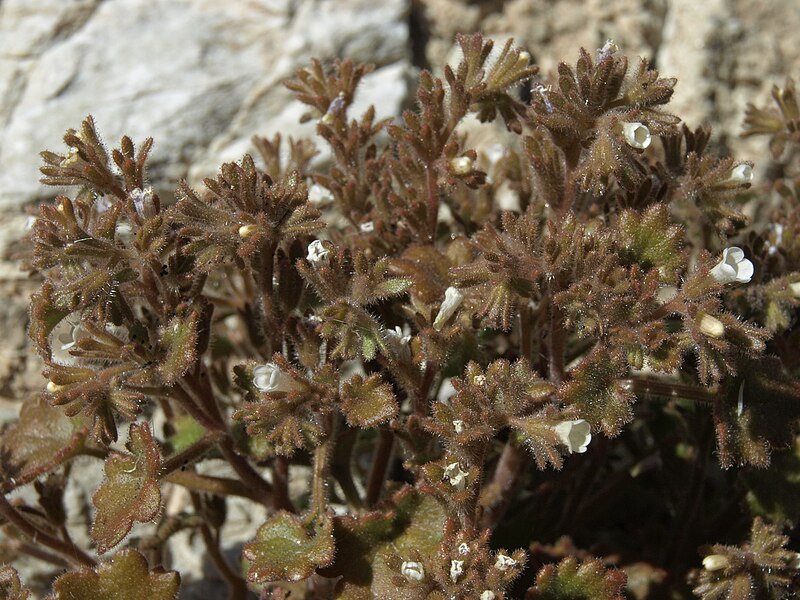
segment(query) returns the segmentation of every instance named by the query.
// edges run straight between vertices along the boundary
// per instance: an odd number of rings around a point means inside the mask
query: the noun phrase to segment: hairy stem
[[[62,555],[73,563],[93,567],[97,564],[95,560],[75,545],[66,542],[41,530],[23,516],[6,498],[4,494],[0,494],[0,515],[15,526],[18,530],[35,544],[44,546]]]
[[[380,498],[388,467],[392,455],[394,443],[394,434],[391,430],[384,428],[380,428],[378,434],[378,440],[371,468],[367,479],[365,497],[365,503],[367,507],[371,507],[375,505]]]
[[[494,528],[503,518],[510,505],[514,490],[520,477],[525,471],[529,465],[531,460],[529,453],[509,439],[504,447],[495,469],[491,482],[485,487],[481,502],[484,507],[484,512],[481,519],[481,528]]]
[[[230,478],[201,475],[194,471],[187,470],[185,471],[175,471],[164,477],[165,481],[184,487],[190,490],[209,493],[223,496],[232,495],[246,498],[260,503],[260,499],[254,491],[239,480]]]
[[[325,423],[326,435],[325,439],[320,446],[315,449],[313,463],[313,470],[311,504],[311,513],[319,515],[323,515],[327,512],[328,490],[328,479],[329,469],[335,445],[336,425],[335,415],[329,414],[322,417]]]
[[[160,473],[160,477],[165,477],[171,473],[195,461],[222,439],[223,434],[217,431],[213,431],[206,434],[200,439],[181,452],[174,454],[162,462]]]
[[[233,468],[244,484],[252,489],[254,495],[263,505],[270,506],[273,504],[273,490],[269,483],[263,479],[259,473],[250,465],[246,458],[236,453],[232,439],[227,435],[219,444],[220,450],[227,461]]]
[[[289,462],[287,457],[283,456],[276,456],[272,462],[273,484],[273,508],[276,510],[285,510],[294,513],[296,510],[290,498],[288,489],[289,481]]]

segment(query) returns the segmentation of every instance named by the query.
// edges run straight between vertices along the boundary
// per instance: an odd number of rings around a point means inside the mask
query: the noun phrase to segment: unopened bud
[[[256,229],[256,225],[251,224],[241,226],[238,230],[238,234],[242,239],[246,239],[251,236],[252,236]]]
[[[716,571],[724,569],[730,566],[729,560],[726,556],[718,554],[711,554],[713,555],[706,556],[703,560],[703,567],[708,571]]]
[[[57,384],[56,383],[52,381],[48,381],[46,388],[46,390],[50,393],[56,393],[64,387],[64,386]]]
[[[462,176],[467,175],[472,172],[474,163],[472,159],[467,156],[462,156],[449,160],[450,167],[454,174]]]
[[[794,297],[800,299],[800,282],[796,282],[789,284],[789,287]]]
[[[724,324],[718,319],[703,312],[699,321],[699,330],[705,335],[714,338],[719,338],[723,336],[725,332]]]
[[[529,63],[531,58],[530,54],[526,51],[522,51],[519,55],[517,61],[517,66],[522,67],[527,67]]]

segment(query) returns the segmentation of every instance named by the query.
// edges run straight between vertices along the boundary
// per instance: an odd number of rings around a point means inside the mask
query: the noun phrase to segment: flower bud
[[[590,424],[586,421],[582,419],[577,420],[563,421],[554,427],[554,430],[563,444],[568,447],[569,453],[585,453],[592,438]]]
[[[472,172],[474,164],[472,159],[467,156],[461,156],[450,160],[449,163],[451,169],[454,174],[462,176],[467,175]]]
[[[445,292],[445,298],[435,319],[433,325],[435,330],[440,331],[444,325],[455,312],[463,300],[464,297],[462,292],[456,288],[450,286]]]
[[[716,571],[724,569],[730,566],[729,560],[726,556],[718,554],[711,554],[713,555],[706,556],[703,560],[703,567],[708,571]]]
[[[466,428],[465,423],[464,421],[459,419],[460,420],[453,420],[452,423],[456,434],[461,434]]]
[[[705,313],[701,313],[699,321],[699,329],[706,336],[714,338],[719,338],[723,336],[725,332],[724,324],[721,321],[714,317]]]
[[[489,590],[485,590],[481,593],[480,600],[495,600],[496,596],[496,595],[493,591]]]
[[[468,544],[464,542],[462,542],[458,547],[458,553],[461,555],[465,555],[469,554],[470,550],[470,548]]]
[[[649,129],[643,124],[639,122],[626,122],[622,124],[623,130],[623,136],[627,144],[638,149],[646,149],[650,144],[652,139]]]
[[[362,223],[359,227],[361,232],[364,233],[372,233],[374,230],[374,225],[373,221],[368,221],[364,223]]]
[[[414,561],[404,561],[401,566],[401,573],[408,581],[421,581],[424,577],[424,568],[421,563]]]
[[[57,384],[56,383],[52,381],[48,381],[46,388],[47,392],[52,393],[56,393],[64,387],[64,386]]]
[[[318,184],[313,184],[308,191],[308,202],[314,205],[317,205],[331,201],[334,199],[333,194],[326,188]]]
[[[800,299],[800,281],[789,284],[789,287],[794,297]]]
[[[256,231],[256,226],[252,224],[242,225],[238,230],[238,234],[242,239],[246,239],[252,235]]]

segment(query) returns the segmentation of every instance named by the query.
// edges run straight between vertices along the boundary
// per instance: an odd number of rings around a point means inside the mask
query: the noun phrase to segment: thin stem
[[[296,510],[290,498],[288,489],[289,479],[289,462],[287,457],[283,456],[276,456],[273,460],[272,464],[273,482],[273,507],[276,510],[285,510],[294,513]]]
[[[199,525],[200,532],[209,557],[211,559],[220,575],[225,579],[229,587],[229,600],[245,600],[248,594],[247,585],[245,581],[230,565],[222,553],[216,539],[208,525],[204,520]],[[201,513],[201,500],[197,493],[193,492],[191,495],[194,508],[197,513]]]
[[[202,475],[190,470],[185,471],[175,471],[164,477],[165,481],[184,487],[190,490],[209,493],[219,495],[232,495],[247,498],[260,503],[259,497],[247,486],[237,479]]]
[[[433,244],[436,238],[439,202],[437,181],[436,180],[436,173],[432,163],[426,166],[426,180],[427,202],[429,230],[429,241]]]
[[[207,429],[211,431],[219,431],[226,432],[225,425],[212,417],[199,407],[193,398],[178,384],[169,388],[172,397],[176,399],[183,409],[200,424]]]
[[[657,398],[666,398],[675,399],[679,398],[686,399],[710,405],[719,394],[702,387],[644,377],[633,377],[626,380],[622,380],[621,384],[630,386],[633,392],[638,396],[647,396]]]
[[[7,549],[11,551],[12,555],[22,553],[58,567],[63,568],[68,567],[69,563],[61,557],[55,554],[48,552],[40,547],[20,540],[14,540],[8,543]]]
[[[502,519],[510,505],[514,490],[522,473],[524,473],[530,463],[531,459],[528,452],[514,443],[511,437],[506,444],[496,466],[491,483],[485,487],[481,503],[485,508],[481,521],[481,528],[494,528]]]
[[[335,444],[335,428],[336,422],[333,414],[328,414],[323,417],[325,422],[326,436],[322,444],[315,449],[313,463],[313,471],[311,501],[311,514],[324,515],[327,511],[328,491],[328,476],[330,464]]]
[[[373,507],[379,500],[392,454],[394,443],[394,434],[391,430],[384,428],[380,428],[377,436],[379,436],[371,468],[367,480],[365,496],[365,503],[367,507]]]
[[[429,411],[428,398],[436,374],[430,362],[426,362],[424,371],[417,395],[414,399],[413,409],[416,416],[423,418],[427,416]]]
[[[195,461],[222,439],[223,434],[216,432],[209,432],[200,439],[192,444],[184,450],[171,456],[162,462],[160,473],[160,477],[165,477],[171,473]]]
[[[548,353],[549,357],[548,370],[550,381],[556,385],[560,385],[564,378],[564,354],[566,337],[566,333],[563,327],[561,319],[561,312],[558,308],[551,304],[550,311],[550,321],[548,345]]]
[[[97,564],[95,560],[79,548],[53,536],[38,528],[24,517],[14,506],[9,503],[4,494],[0,494],[0,515],[4,517],[35,544],[45,546],[64,556],[74,563],[93,567]]]
[[[255,496],[259,501],[267,506],[272,505],[272,497],[273,493],[270,484],[261,477],[253,468],[245,458],[236,453],[232,439],[227,435],[219,444],[220,449],[224,457],[233,468],[242,480],[244,484],[252,489]]]

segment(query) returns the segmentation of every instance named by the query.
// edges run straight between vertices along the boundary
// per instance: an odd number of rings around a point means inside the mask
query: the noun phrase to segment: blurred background
[[[593,52],[611,38],[629,58],[647,57],[663,75],[679,77],[672,108],[691,128],[703,123],[713,125],[715,149],[745,159],[766,157],[763,140],[738,138],[747,102],[766,103],[771,87],[800,70],[800,0],[0,0],[0,298],[0,330],[5,338],[0,348],[0,421],[17,412],[15,402],[42,385],[37,358],[26,351],[27,297],[36,287],[11,259],[25,230],[26,210],[60,192],[38,184],[41,149],[62,151],[61,135],[91,113],[109,145],[115,145],[123,133],[140,142],[149,135],[155,138],[150,177],[165,200],[182,177],[194,184],[215,173],[221,161],[237,160],[251,148],[251,135],[313,136],[313,122],[300,127],[297,120],[304,111],[280,83],[315,57],[326,60],[339,56],[376,64],[376,70],[365,79],[356,111],[373,103],[380,117],[396,116],[413,102],[414,80],[421,67],[440,72],[443,64],[459,60],[453,48],[455,33],[480,31],[501,41],[511,36],[533,56],[544,82],[561,60],[574,63],[580,45]]]

